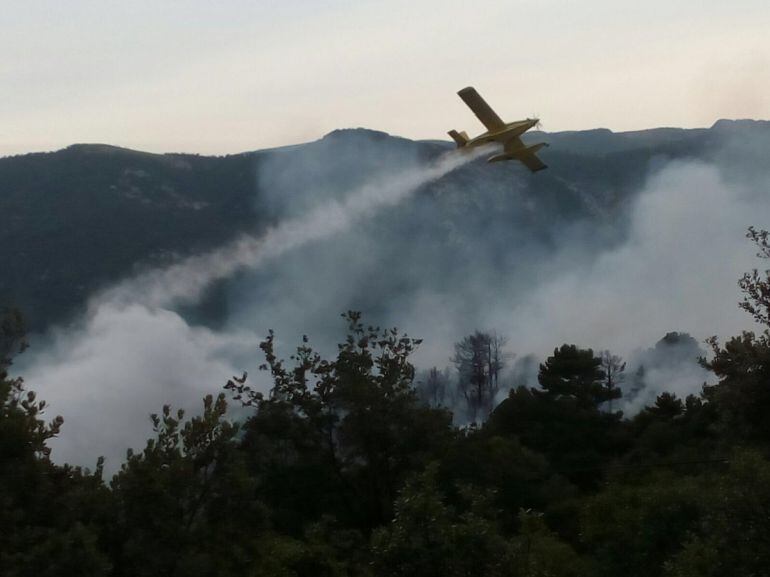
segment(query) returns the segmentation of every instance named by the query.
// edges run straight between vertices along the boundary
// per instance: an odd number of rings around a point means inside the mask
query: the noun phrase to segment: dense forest
[[[203,398],[203,410],[193,418],[167,405],[151,417],[153,434],[141,451],[129,451],[119,472],[106,480],[100,461],[93,470],[53,463],[48,442],[67,426],[59,416],[46,422],[46,403],[9,371],[13,359],[26,348],[21,314],[8,310],[0,327],[0,573],[4,576],[84,575],[434,576],[754,576],[770,574],[770,280],[770,271],[751,271],[739,279],[743,307],[764,329],[759,333],[744,332],[725,341],[709,340],[710,354],[700,361],[717,379],[697,396],[681,398],[666,392],[631,418],[613,409],[624,365],[620,358],[570,344],[559,346],[538,368],[539,387],[517,387],[498,406],[492,406],[501,358],[499,337],[479,332],[459,340],[453,358],[472,424],[456,427],[437,390],[443,377],[437,369],[418,379],[410,357],[420,342],[395,330],[367,326],[358,312],[344,314],[350,332],[333,359],[322,358],[305,339],[287,361],[277,357],[272,332],[260,346],[274,387],[265,395],[251,388],[247,374],[229,380],[221,393]],[[770,260],[770,235],[765,231],[748,229],[761,257]]]

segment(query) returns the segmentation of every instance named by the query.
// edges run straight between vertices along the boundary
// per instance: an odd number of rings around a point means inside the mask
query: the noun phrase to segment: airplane
[[[488,162],[494,162],[506,160],[519,160],[534,173],[548,167],[534,154],[548,144],[542,143],[526,146],[519,137],[524,133],[539,124],[539,119],[526,119],[505,124],[473,87],[467,87],[457,92],[460,97],[486,127],[488,131],[470,140],[465,131],[459,132],[452,130],[448,132],[459,148],[480,146],[492,142],[499,142],[503,144],[503,153],[489,157]]]

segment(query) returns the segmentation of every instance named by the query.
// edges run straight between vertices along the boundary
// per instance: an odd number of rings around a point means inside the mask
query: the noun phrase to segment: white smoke
[[[220,249],[190,258],[164,269],[153,270],[114,287],[94,300],[97,307],[103,302],[118,303],[139,302],[151,308],[164,307],[186,302],[196,302],[213,282],[229,277],[241,269],[259,267],[262,263],[311,242],[326,238],[349,228],[353,222],[372,215],[375,211],[398,203],[420,187],[444,176],[457,168],[490,152],[489,145],[467,150],[448,152],[429,166],[410,169],[377,182],[369,183],[339,202],[332,199],[303,216],[287,220],[259,237],[247,235]]]
[[[480,150],[471,155],[450,154],[427,167],[405,169],[396,162],[386,163],[394,176],[373,181],[340,199],[325,198],[300,216],[290,216],[260,237],[245,236],[219,249],[128,280],[94,297],[88,314],[78,329],[57,332],[52,348],[33,352],[21,368],[28,381],[66,422],[53,451],[58,460],[87,464],[103,453],[116,468],[128,446],[141,446],[150,429],[145,416],[167,402],[195,410],[203,393],[216,392],[227,377],[249,368],[252,385],[267,386],[251,369],[258,361],[258,334],[272,328],[291,345],[299,334],[308,332],[317,346],[339,332],[338,313],[354,306],[362,292],[373,291],[377,311],[365,310],[368,320],[403,329],[426,340],[415,358],[420,367],[447,366],[453,343],[477,329],[494,330],[508,339],[508,349],[520,359],[533,352],[541,360],[564,341],[626,356],[639,347],[649,347],[669,331],[687,331],[700,341],[713,334],[728,336],[752,326],[749,318],[737,308],[737,277],[757,264],[744,234],[748,224],[766,228],[770,207],[765,180],[728,179],[721,168],[699,162],[671,162],[651,174],[628,212],[626,241],[591,254],[591,227],[556,229],[563,236],[554,248],[525,242],[532,231],[504,235],[512,226],[488,216],[514,205],[519,222],[547,222],[515,176],[497,191],[453,191],[468,203],[455,205],[470,218],[482,217],[471,228],[483,243],[468,247],[443,236],[429,248],[415,242],[414,220],[428,224],[437,218],[433,201],[408,204],[417,217],[401,230],[397,204],[421,187],[487,152]],[[222,331],[190,326],[172,307],[181,303],[195,303],[213,283],[245,270],[255,270],[229,288],[230,314]],[[702,373],[682,374],[650,374],[644,400],[669,387],[682,395],[700,390]],[[393,278],[414,283],[394,299],[387,282]],[[382,231],[393,225],[397,233]]]
[[[731,335],[752,327],[751,319],[739,310],[737,280],[743,272],[756,266],[755,252],[744,236],[748,225],[766,226],[770,208],[770,196],[754,184],[726,183],[718,168],[698,161],[670,163],[650,178],[633,207],[626,243],[603,254],[592,263],[579,263],[546,282],[501,318],[486,318],[487,322],[511,337],[513,348],[544,354],[562,342],[581,343],[596,350],[611,349],[626,355],[641,344],[652,345],[668,331],[686,331],[701,341],[714,334]]]
[[[202,395],[218,391],[227,378],[251,365],[260,338],[252,331],[232,329],[219,333],[191,325],[171,307],[178,304],[196,302],[210,285],[243,269],[254,268],[308,243],[333,236],[384,207],[398,203],[420,187],[489,152],[486,146],[467,152],[449,152],[428,166],[406,170],[388,179],[367,184],[340,201],[331,201],[300,217],[289,219],[259,237],[245,236],[217,250],[190,258],[163,269],[151,270],[100,293],[92,299],[86,316],[78,328],[54,331],[51,345],[31,354],[22,365],[28,383],[48,401],[50,411],[63,415],[65,422],[61,437],[51,443],[56,461],[92,465],[99,454],[107,457],[107,471],[116,471],[128,447],[141,447],[149,434],[148,415],[167,403],[190,412],[198,409]]]
[[[217,392],[218,385],[243,368],[232,360],[253,352],[259,340],[255,335],[246,333],[216,333],[208,329],[192,327],[175,312],[138,305],[119,306],[103,303],[96,307],[78,330],[55,333],[52,345],[35,354],[25,371],[25,379],[48,403],[50,411],[65,418],[61,436],[50,443],[55,461],[92,466],[99,455],[107,457],[106,470],[113,473],[123,460],[128,447],[142,448],[150,432],[148,416],[168,403],[189,413],[197,411],[205,394]]]

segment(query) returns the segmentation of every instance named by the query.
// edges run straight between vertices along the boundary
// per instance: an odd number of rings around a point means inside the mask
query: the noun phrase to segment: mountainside
[[[452,148],[448,143],[407,140],[365,129],[335,130],[317,142],[217,158],[186,154],[151,154],[103,145],[76,144],[60,151],[0,158],[0,304],[20,306],[35,331],[72,316],[93,292],[142,268],[217,246],[241,232],[258,232],[271,224],[347,194],[356,187],[423,164]],[[623,238],[627,206],[653,169],[672,159],[697,159],[722,166],[727,178],[740,176],[743,165],[767,171],[762,160],[770,140],[770,121],[719,121],[710,129],[663,128],[618,134],[607,130],[529,134],[527,140],[549,142],[552,146],[541,153],[549,169],[533,176],[516,163],[487,164],[480,159],[423,188],[412,199],[365,224],[369,246],[353,247],[331,257],[321,245],[308,249],[332,268],[376,252],[371,262],[392,272],[386,279],[368,277],[345,304],[384,306],[381,296],[410,290],[416,276],[438,287],[451,287],[456,275],[467,276],[467,266],[453,272],[444,259],[430,256],[449,253],[457,263],[485,260],[483,283],[495,283],[495,270],[529,270],[524,248],[533,247],[532,258],[538,258],[538,248],[564,244],[576,226],[589,230],[596,251]],[[211,323],[222,314],[215,292],[202,309]]]

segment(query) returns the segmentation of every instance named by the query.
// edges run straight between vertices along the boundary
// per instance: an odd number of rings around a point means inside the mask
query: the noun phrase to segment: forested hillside
[[[2,387],[0,391],[0,520],[0,571],[4,575],[195,575],[572,576],[667,576],[766,575],[770,564],[770,430],[766,416],[770,406],[770,272],[754,271],[741,278],[742,307],[762,325],[760,334],[745,332],[722,343],[713,339],[710,360],[702,362],[719,380],[685,399],[666,392],[630,419],[607,404],[619,395],[610,378],[622,370],[616,361],[575,345],[563,344],[538,367],[538,387],[516,387],[482,425],[456,428],[447,409],[420,401],[410,357],[422,343],[397,331],[369,327],[358,312],[344,314],[350,333],[333,358],[323,358],[304,341],[288,361],[277,358],[273,333],[261,344],[264,366],[274,383],[269,395],[256,392],[245,374],[227,381],[223,392],[205,397],[202,414],[191,418],[167,405],[150,418],[154,432],[143,449],[131,452],[114,478],[105,480],[100,463],[94,471],[52,464],[47,443],[67,425],[59,417],[44,423],[45,403],[7,372],[13,357],[25,348],[20,315],[8,312],[2,321]],[[767,231],[749,230],[761,257],[770,258]],[[228,419],[227,403],[240,408],[238,421]]]
[[[287,215],[296,215],[308,206],[342,195],[359,185],[425,163],[450,147],[444,142],[416,142],[366,130],[337,130],[319,141],[298,146],[223,157],[205,157],[187,154],[150,154],[103,145],[75,145],[57,152],[0,158],[0,302],[20,307],[34,332],[71,318],[95,291],[147,267],[165,264],[177,258],[215,247],[242,232],[258,232]],[[499,268],[519,267],[525,275],[530,257],[564,242],[564,230],[583,225],[592,231],[593,253],[621,239],[629,203],[654,168],[673,159],[699,159],[724,165],[728,173],[762,166],[756,144],[770,140],[769,123],[720,121],[712,129],[660,129],[618,134],[605,130],[531,135],[553,144],[545,153],[550,169],[531,178],[511,163],[488,167],[482,160],[468,165],[425,187],[414,199],[376,221],[372,233],[380,242],[378,264],[393,270],[374,300],[406,293],[414,283],[413,269],[423,264],[409,261],[423,256],[437,267],[428,275],[447,285],[458,272],[445,267],[447,248],[455,261],[478,260],[478,254],[497,254]],[[352,299],[346,305],[369,310],[375,303]],[[206,315],[221,315],[222,302],[208,304]],[[515,245],[522,250],[500,251],[499,245]],[[371,294],[371,287],[362,287],[361,294]]]
[[[364,129],[336,131],[310,144],[219,158],[177,154],[154,155],[99,145],[77,145],[58,152],[0,159],[0,523],[0,575],[183,576],[366,576],[635,577],[758,576],[770,574],[770,300],[770,244],[766,228],[769,122],[721,121],[708,130],[663,129],[616,134],[604,130],[536,135],[553,144],[542,156],[551,168],[532,176],[517,165],[470,162],[330,234],[216,278],[199,302],[105,299],[87,315],[77,315],[98,290],[222,245],[244,233],[257,245],[262,233],[364,189],[430,163],[450,148],[446,142],[415,142]],[[173,397],[185,403],[205,368],[239,366],[252,334],[274,325],[257,353],[261,371],[222,376],[194,413],[163,402]],[[703,341],[670,324],[682,308],[715,324],[722,309],[744,309],[746,331]],[[150,438],[117,461],[81,452],[102,440],[109,449],[144,426]],[[729,281],[727,302],[718,302],[712,289],[736,261],[754,263],[759,267]],[[44,374],[53,407],[22,376]],[[342,309],[347,336],[337,345],[334,317]],[[56,455],[62,440],[86,469]],[[380,321],[398,318],[411,327],[407,334]],[[625,360],[615,350],[630,345],[641,347]],[[660,339],[638,344],[641,330]],[[146,401],[159,398],[147,423]],[[62,405],[76,417],[55,417]],[[133,429],[124,422],[140,413]]]

